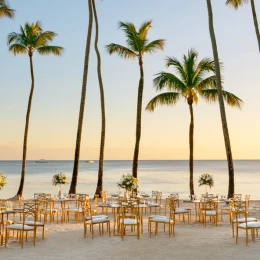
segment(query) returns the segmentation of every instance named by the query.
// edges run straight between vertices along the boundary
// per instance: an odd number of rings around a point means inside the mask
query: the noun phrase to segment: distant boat
[[[85,162],[90,163],[94,163],[94,161],[92,160],[88,160]]]
[[[44,159],[40,159],[35,162],[37,163],[46,163],[48,162]]]

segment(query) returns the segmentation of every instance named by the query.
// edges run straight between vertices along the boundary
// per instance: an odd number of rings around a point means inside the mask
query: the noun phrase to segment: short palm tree
[[[181,62],[176,58],[166,57],[166,66],[168,67],[172,66],[176,71],[176,75],[168,72],[160,72],[154,80],[154,84],[157,90],[160,91],[165,89],[169,91],[158,95],[151,100],[147,105],[146,110],[153,111],[157,105],[174,105],[182,98],[186,101],[189,107],[190,115],[189,141],[190,153],[189,161],[190,175],[190,179],[189,183],[190,187],[190,195],[194,195],[193,168],[193,148],[194,126],[193,103],[197,104],[199,100],[199,97],[210,103],[212,102],[216,102],[218,98],[218,93],[216,87],[216,81],[214,61],[209,58],[205,58],[198,62],[197,63],[198,53],[192,48],[188,53],[188,55],[183,55],[183,62]],[[242,101],[232,93],[222,90],[224,98],[228,105],[240,107]]]
[[[257,18],[255,6],[254,0],[250,0],[251,6],[251,7],[253,18],[255,29],[256,34],[259,48],[259,53],[260,51],[260,35],[259,31]],[[232,6],[236,9],[237,9],[245,3],[248,3],[249,0],[226,0],[226,5],[228,5]]]
[[[27,142],[28,133],[30,116],[32,101],[33,94],[34,90],[34,82],[33,59],[33,54],[36,52],[41,55],[46,55],[53,54],[59,56],[62,54],[63,48],[59,46],[53,46],[49,45],[49,42],[53,41],[53,40],[57,34],[51,31],[42,31],[41,25],[38,21],[32,24],[26,23],[24,27],[20,26],[20,33],[13,32],[8,35],[8,39],[9,51],[15,55],[22,54],[28,54],[30,62],[31,84],[31,88],[28,103],[24,136],[23,147],[22,169],[21,176],[20,185],[16,196],[22,196],[23,191],[25,174],[26,164]]]
[[[137,107],[136,128],[136,139],[133,159],[133,163],[132,172],[133,176],[137,178],[138,166],[139,149],[141,134],[141,123],[142,105],[142,101],[144,82],[143,60],[143,56],[146,52],[151,54],[160,49],[162,50],[164,45],[165,41],[164,39],[158,39],[148,43],[147,35],[148,31],[151,27],[152,21],[147,21],[142,24],[138,31],[133,23],[123,22],[119,22],[119,27],[124,31],[126,38],[126,47],[118,44],[112,43],[106,46],[109,54],[117,53],[121,57],[128,59],[137,59],[140,69],[140,77],[138,89]]]
[[[15,10],[10,8],[8,4],[7,4],[5,0],[0,0],[0,18],[6,17],[11,18],[15,17],[14,16]]]
[[[81,140],[83,124],[84,114],[86,95],[86,93],[88,74],[89,58],[91,41],[92,31],[93,19],[93,15],[92,0],[88,0],[89,22],[88,27],[88,31],[87,35],[85,52],[84,63],[83,75],[82,84],[81,96],[79,114],[78,125],[76,139],[75,152],[74,159],[74,163],[71,182],[69,192],[71,194],[75,194],[76,192],[77,181],[78,177],[79,161],[80,156]]]
[[[229,136],[228,126],[225,109],[224,99],[223,97],[221,77],[220,68],[219,58],[217,44],[214,28],[213,15],[211,0],[206,0],[208,14],[208,18],[209,32],[211,40],[213,54],[214,58],[215,68],[216,80],[216,84],[218,92],[218,96],[219,106],[221,118],[223,134],[226,152],[228,167],[229,182],[228,187],[228,198],[232,198],[235,191],[234,174],[234,169],[232,153],[230,137]]]

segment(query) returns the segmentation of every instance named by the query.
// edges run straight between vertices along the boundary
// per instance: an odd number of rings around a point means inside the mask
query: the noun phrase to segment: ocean
[[[163,197],[167,197],[171,193],[179,193],[181,199],[187,199],[189,195],[189,162],[185,160],[141,160],[139,163],[138,177],[139,183],[139,190],[151,194],[152,190],[162,191]],[[48,160],[44,163],[38,163],[35,161],[27,161],[26,172],[23,196],[25,199],[33,198],[33,194],[41,192],[50,193],[54,195],[58,194],[58,188],[52,185],[52,175],[62,172],[66,174],[68,182],[70,183],[73,166],[73,161],[69,160],[59,161]],[[194,185],[195,193],[198,197],[205,192],[205,187],[198,187],[198,179],[201,174],[206,173],[213,175],[215,185],[208,192],[222,196],[226,196],[228,191],[228,173],[227,162],[224,160],[198,160],[194,162]],[[234,160],[235,176],[235,193],[250,194],[253,200],[260,199],[260,160]],[[103,189],[108,191],[109,195],[119,190],[116,184],[120,179],[123,174],[131,173],[132,165],[132,160],[105,160],[104,166]],[[0,161],[0,171],[6,178],[7,185],[0,191],[0,198],[8,198],[15,195],[19,186],[21,170],[21,161]],[[80,165],[78,178],[77,193],[86,193],[93,197],[96,188],[98,167],[98,160],[93,163],[89,163],[85,161],[80,161]],[[62,193],[67,193],[69,189],[70,184],[62,186]]]

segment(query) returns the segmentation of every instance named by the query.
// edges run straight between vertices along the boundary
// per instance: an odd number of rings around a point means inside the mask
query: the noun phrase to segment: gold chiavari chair
[[[24,240],[24,232],[26,232],[26,242],[27,240],[27,235],[29,231],[33,232],[33,237],[34,247],[36,244],[36,223],[38,211],[38,207],[37,203],[24,203],[23,210],[23,220],[21,224],[14,224],[6,226],[5,237],[5,246],[7,245],[9,237],[10,230],[17,231],[19,232],[19,243],[20,243],[22,248],[23,248]],[[28,218],[32,218],[34,223],[33,225],[29,226],[25,224]]]
[[[206,227],[207,217],[214,218],[214,222],[217,227],[218,221],[218,198],[216,197],[205,197],[204,199],[203,206],[201,210],[202,221]]]
[[[246,245],[248,245],[248,231],[250,230],[251,232],[252,240],[255,241],[255,230],[257,233],[257,237],[258,235],[258,230],[260,227],[260,222],[257,222],[257,220],[249,222],[250,218],[248,218],[248,216],[247,203],[244,201],[235,201],[234,204],[236,220],[237,225],[236,226],[236,245],[238,242],[238,233],[239,229],[245,230],[246,232]],[[239,218],[242,213],[244,216],[244,223],[242,223],[238,220],[241,218]]]
[[[232,211],[231,209],[232,215],[232,235],[234,238],[234,226],[236,226],[236,227],[240,224],[242,224],[246,222],[248,223],[251,222],[255,222],[258,220],[255,218],[249,217],[249,213],[247,208],[246,206],[246,202],[244,201],[238,200],[236,201],[233,199],[231,207],[232,207]]]
[[[50,224],[54,221],[55,216],[56,216],[56,220],[58,224],[58,215],[60,210],[54,207],[54,205],[55,201],[50,199],[47,199],[43,200],[39,200],[38,202],[39,206],[40,222],[42,214],[44,218],[44,223],[46,223],[48,219],[48,215],[49,216],[49,220]]]
[[[65,209],[66,218],[66,222],[69,222],[70,218],[70,213],[74,214],[75,216],[75,220],[78,224],[79,223],[80,215],[82,215],[82,219],[83,221],[85,220],[86,210],[86,203],[90,204],[89,202],[89,198],[84,198],[80,199],[71,201],[68,201],[67,207]]]
[[[88,237],[87,236],[87,229],[88,225],[90,227],[92,239],[94,238],[94,226],[97,225],[99,226],[99,231],[100,237],[104,232],[103,224],[107,224],[107,231],[109,234],[110,237],[110,220],[106,217],[93,216],[92,213],[91,204],[85,198],[84,205],[84,210],[86,214],[86,219],[84,222],[84,238]]]
[[[242,199],[242,194],[234,194],[233,197],[234,201],[241,201]]]
[[[119,216],[120,216],[119,220],[120,234],[123,241],[125,236],[137,236],[138,240],[143,229],[143,224],[142,217],[139,206],[139,202],[138,199],[134,199],[126,200],[122,201],[119,207]],[[130,228],[130,232],[128,232],[127,228]]]
[[[169,237],[172,235],[174,235],[175,215],[175,207],[176,203],[174,199],[172,198],[168,198],[167,203],[170,210],[169,216],[159,217],[155,217],[148,220],[148,231],[151,238],[152,228],[152,223],[155,223],[155,235],[159,234],[158,233],[158,226],[159,224],[163,224],[164,226],[164,233],[165,231],[165,226],[168,225],[168,229]]]
[[[46,198],[46,194],[44,193],[34,193],[34,200],[41,200]]]

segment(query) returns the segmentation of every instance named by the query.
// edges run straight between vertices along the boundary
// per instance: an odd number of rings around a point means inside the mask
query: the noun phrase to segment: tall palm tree
[[[98,20],[95,3],[95,0],[92,0],[95,23],[96,30],[95,39],[95,49],[97,57],[97,71],[99,83],[100,92],[101,108],[101,117],[102,117],[101,134],[100,150],[99,159],[99,163],[98,178],[96,190],[95,194],[100,196],[101,198],[101,192],[103,189],[103,176],[104,160],[104,156],[105,136],[106,119],[105,116],[105,106],[104,93],[103,82],[101,72],[101,58],[98,47],[98,43],[99,29]]]
[[[27,23],[23,26],[25,27],[20,26],[20,33],[13,32],[8,35],[8,39],[9,51],[15,55],[22,54],[28,54],[30,62],[31,84],[31,88],[28,103],[26,118],[24,137],[23,145],[23,149],[22,168],[20,184],[17,194],[17,196],[22,196],[24,184],[26,165],[27,143],[29,124],[32,101],[34,89],[34,82],[33,59],[33,54],[36,52],[41,55],[46,55],[53,54],[59,56],[62,54],[63,48],[59,46],[52,46],[48,44],[53,41],[53,40],[57,34],[51,31],[43,31],[41,25],[39,21],[31,24]]]
[[[164,45],[165,41],[164,39],[158,39],[148,43],[147,35],[148,31],[151,27],[152,21],[147,21],[142,24],[138,31],[136,29],[134,23],[123,22],[119,22],[119,27],[124,31],[126,38],[126,47],[118,44],[112,43],[106,46],[109,54],[117,53],[121,57],[126,59],[130,59],[137,58],[139,63],[140,71],[140,77],[138,91],[137,107],[136,128],[136,139],[133,160],[132,172],[133,176],[137,178],[138,170],[138,165],[139,147],[141,135],[141,125],[142,105],[142,101],[144,82],[143,59],[144,53],[149,53],[151,54],[160,49],[162,50]]]
[[[15,17],[14,16],[15,10],[10,8],[10,7],[6,2],[5,0],[0,0],[0,18],[6,17],[11,18]]]
[[[260,35],[259,31],[257,18],[255,6],[254,0],[250,0],[252,13],[253,17],[253,18],[255,29],[256,34],[259,48],[259,53],[260,51]],[[232,6],[236,9],[237,9],[245,3],[248,3],[249,0],[226,0],[226,5],[228,5]]]
[[[198,53],[192,48],[188,53],[188,55],[183,55],[183,62],[181,62],[176,58],[166,57],[166,66],[168,67],[172,66],[176,70],[177,74],[174,74],[166,72],[160,72],[154,80],[154,84],[158,91],[166,89],[170,92],[160,94],[153,98],[147,105],[146,109],[153,112],[157,105],[175,105],[182,97],[186,101],[189,107],[190,115],[189,140],[190,155],[189,157],[190,179],[189,183],[190,185],[190,195],[194,195],[193,168],[194,127],[193,103],[198,104],[199,97],[209,102],[216,102],[218,98],[218,92],[216,88],[216,74],[210,75],[209,74],[215,73],[215,68],[214,61],[209,58],[205,58],[198,62],[197,63]],[[240,107],[241,100],[233,94],[222,89],[223,96],[228,105]]]
[[[85,53],[84,66],[83,75],[82,86],[81,97],[79,114],[78,125],[76,140],[76,143],[74,159],[74,164],[71,183],[69,191],[70,194],[75,194],[76,192],[77,181],[78,175],[79,161],[80,155],[81,139],[83,123],[84,113],[86,95],[86,91],[88,75],[88,70],[89,60],[90,48],[92,32],[93,17],[92,0],[88,0],[89,17],[89,21],[87,37],[86,44]]]
[[[231,145],[228,128],[225,109],[223,94],[222,89],[221,77],[219,60],[218,53],[217,44],[214,30],[213,21],[213,16],[212,9],[211,0],[206,0],[208,12],[209,27],[209,31],[211,40],[214,59],[215,67],[216,79],[216,83],[218,92],[218,96],[220,112],[222,124],[223,133],[225,145],[227,159],[228,165],[229,183],[228,188],[228,198],[229,198],[233,197],[235,185],[234,184],[234,170],[232,154]]]

